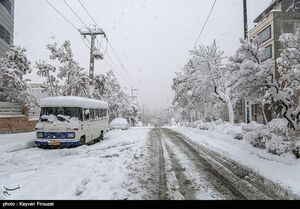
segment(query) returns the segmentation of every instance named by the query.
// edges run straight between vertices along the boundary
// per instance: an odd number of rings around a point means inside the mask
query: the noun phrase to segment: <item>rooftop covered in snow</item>
[[[58,97],[50,97],[42,99],[41,98],[40,105],[42,107],[74,107],[89,108],[93,108],[108,109],[108,103],[102,101],[91,99],[79,97],[69,96],[60,96]]]

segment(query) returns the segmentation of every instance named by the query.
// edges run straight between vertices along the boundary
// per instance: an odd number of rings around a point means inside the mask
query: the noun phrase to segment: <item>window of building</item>
[[[268,59],[272,58],[272,45],[270,45],[266,47],[263,51],[262,57],[262,61],[264,61]]]
[[[259,44],[260,44],[266,41],[271,38],[271,26],[269,26],[257,35],[257,40]]]
[[[0,23],[0,38],[2,38],[5,42],[6,40],[6,43],[10,44],[11,41],[10,34]]]
[[[0,2],[6,9],[10,14],[11,12],[12,6],[10,0],[0,0]]]

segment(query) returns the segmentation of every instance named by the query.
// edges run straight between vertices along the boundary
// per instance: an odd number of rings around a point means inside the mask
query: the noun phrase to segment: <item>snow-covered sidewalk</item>
[[[300,197],[300,159],[297,160],[293,154],[287,153],[281,156],[277,156],[269,153],[265,150],[255,148],[248,142],[242,140],[240,141],[233,138],[233,133],[239,132],[240,127],[229,125],[225,125],[209,130],[201,130],[197,128],[192,128],[180,126],[173,126],[169,128],[182,134],[188,137],[195,143],[206,147],[221,154],[225,158],[233,160],[251,169],[262,176],[276,183]]]
[[[34,133],[7,135],[0,135],[0,183],[1,187],[14,188],[20,185],[21,189],[12,192],[10,197],[3,196],[1,190],[0,199],[22,199],[26,200],[35,199],[128,199],[140,199],[145,192],[138,185],[138,181],[139,175],[144,175],[139,171],[143,166],[144,161],[143,156],[147,148],[145,145],[150,128],[133,128],[126,131],[122,131],[118,130],[109,132],[105,137],[105,141],[91,146],[84,146],[72,149],[52,150],[45,150],[33,148],[15,151],[17,149],[24,148],[33,141]]]

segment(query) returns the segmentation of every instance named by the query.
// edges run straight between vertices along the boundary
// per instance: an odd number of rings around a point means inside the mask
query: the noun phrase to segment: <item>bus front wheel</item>
[[[104,141],[104,134],[102,130],[99,140],[100,138],[100,141]]]
[[[85,145],[86,143],[85,136],[82,136],[80,139],[80,143],[81,145]]]

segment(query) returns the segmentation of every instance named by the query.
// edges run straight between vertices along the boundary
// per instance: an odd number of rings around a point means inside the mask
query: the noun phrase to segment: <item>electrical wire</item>
[[[133,86],[131,82],[132,81],[130,81],[127,79],[126,78],[120,70],[119,68],[110,56],[106,53],[106,55],[110,62],[109,63],[107,59],[104,59],[105,63],[109,66],[109,68],[115,72],[115,74],[117,70],[122,76],[125,82],[129,82],[127,83],[131,86]],[[86,43],[84,38],[81,35],[82,39],[82,40],[85,46],[90,50],[91,50],[90,46]],[[103,49],[105,49],[102,46],[100,47]],[[107,48],[106,49],[107,51]]]
[[[108,39],[107,40],[108,44],[112,50],[118,61],[123,70],[126,74],[129,79],[135,84],[136,84],[131,78],[128,73],[121,61],[119,57],[116,52],[116,51],[112,46],[112,45]]]
[[[131,78],[128,73],[120,59],[116,52],[116,51],[112,46],[112,45],[106,36],[105,37],[106,39],[108,44],[112,50],[118,61],[121,67],[126,74],[126,75],[128,78],[129,79],[134,83],[135,83]],[[98,28],[100,28],[100,27],[95,20],[91,14],[88,10],[83,4],[81,1],[82,0],[78,0],[78,1],[82,7],[88,15]]]
[[[85,23],[79,16],[75,11],[66,1],[67,0],[63,0],[63,1],[67,6],[73,13],[80,21],[87,29],[88,27]]]
[[[211,8],[207,18],[206,19],[206,20],[202,28],[201,32],[200,32],[196,41],[194,47],[196,47],[200,39],[205,28],[212,13],[216,4],[216,0],[214,0],[214,2]]]
[[[55,7],[47,0],[43,0],[49,5],[62,17],[73,27],[78,31],[81,31],[69,20]]]
[[[131,79],[131,78],[125,68],[116,52],[116,51],[112,46],[112,45],[108,39],[104,33],[104,37],[106,38],[107,45],[105,50],[97,38],[96,39],[100,45],[100,46],[105,52],[105,54],[108,58],[113,64],[118,71],[121,72],[118,67],[118,66],[108,54],[107,51],[108,51],[108,47],[109,45],[113,52],[113,53],[116,57],[121,67],[126,74],[128,82],[132,87],[134,85],[131,85],[136,83]],[[78,31],[81,32],[79,28],[78,28],[67,18],[55,7],[47,0],[43,0],[49,5],[61,16],[74,28]],[[87,29],[88,27],[86,23],[85,23],[75,11],[65,0],[63,0],[64,2],[73,13],[80,21]],[[95,20],[85,7],[80,0],[78,0],[78,1],[82,7],[86,12],[99,29],[101,29]],[[81,35],[84,45],[90,50],[92,49],[87,45],[82,36]],[[108,64],[111,68],[113,66],[106,60],[105,60]]]
[[[78,1],[81,6],[85,11],[88,15],[98,28],[100,28],[96,21],[95,20],[92,16],[88,11],[81,1],[79,0]]]

